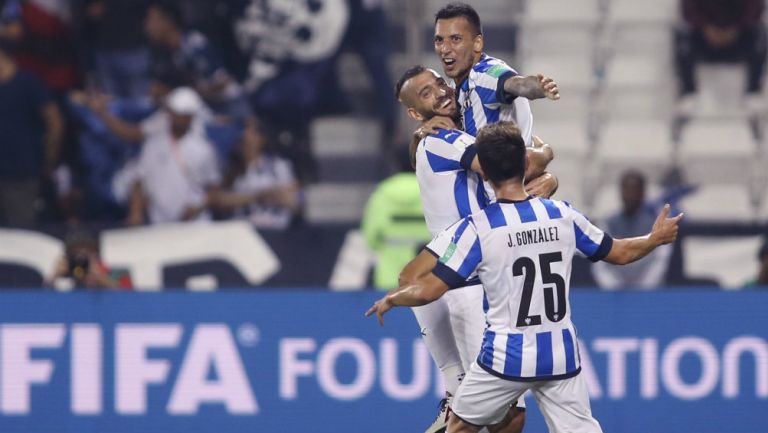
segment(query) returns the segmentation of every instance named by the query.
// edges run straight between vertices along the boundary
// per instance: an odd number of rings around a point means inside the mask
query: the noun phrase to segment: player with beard
[[[669,219],[670,206],[666,204],[647,235],[617,240],[605,233],[565,202],[529,196],[523,185],[528,158],[521,131],[511,122],[501,122],[482,127],[477,138],[476,147],[484,178],[491,183],[497,198],[496,202],[458,221],[434,238],[426,248],[440,258],[430,273],[409,284],[391,291],[366,312],[367,317],[375,313],[383,326],[383,314],[396,306],[420,307],[438,299],[452,288],[462,287],[476,273],[482,281],[487,324],[480,352],[457,391],[447,429],[451,433],[478,433],[484,425],[492,432],[506,431],[515,421],[510,416],[509,405],[528,391],[533,394],[551,432],[602,433],[602,429],[591,413],[586,381],[581,373],[581,360],[569,300],[570,276],[573,256],[577,254],[592,260],[622,265],[639,260],[658,247],[676,241],[681,214]]]
[[[551,78],[540,75],[521,76],[504,62],[485,53],[482,26],[479,16],[472,6],[462,3],[452,3],[440,9],[435,17],[434,47],[443,67],[444,74],[449,79],[456,92],[461,114],[458,124],[462,130],[474,136],[482,126],[500,121],[514,121],[520,129],[526,145],[532,146],[533,118],[528,100],[547,98],[557,101],[560,97],[558,86]],[[449,128],[452,120],[439,116],[423,124],[416,132],[412,144],[429,134],[434,133],[438,127]],[[556,188],[557,179],[548,173],[525,185],[531,195],[539,195],[544,190]]]
[[[428,230],[435,235],[461,218],[482,209],[495,199],[492,190],[482,179],[474,145],[474,137],[455,128],[441,129],[421,139],[412,151]],[[422,329],[426,345],[443,375],[448,395],[454,394],[464,373],[479,352],[485,323],[483,306],[483,288],[475,277],[468,279],[465,287],[450,293],[442,299],[428,306],[412,309]],[[454,91],[438,73],[422,66],[416,66],[406,71],[396,85],[396,96],[405,106],[411,118],[423,122],[438,116],[456,118],[459,112]],[[437,258],[425,249],[400,274],[401,285],[432,269]],[[527,176],[532,179],[540,175],[553,156],[550,148],[536,138],[537,146],[528,150],[532,162]],[[427,433],[444,431],[448,404],[447,398],[441,405],[441,412]],[[516,423],[504,432],[517,432],[522,426],[523,416],[516,416]],[[548,197],[552,190],[541,192]]]

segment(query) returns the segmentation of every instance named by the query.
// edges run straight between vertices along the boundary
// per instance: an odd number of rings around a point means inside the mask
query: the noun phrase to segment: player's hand
[[[454,122],[451,118],[443,116],[436,116],[424,122],[413,134],[420,140],[431,134],[437,133],[439,129],[454,129],[456,126]]]
[[[556,191],[559,183],[556,177],[552,173],[545,172],[540,176],[525,184],[526,193],[532,196],[546,198],[551,197]]]
[[[547,145],[540,137],[536,135],[532,135],[532,147],[535,149],[540,149]]]
[[[550,77],[546,76],[542,74],[538,74],[539,83],[544,93],[545,97],[551,100],[559,100],[560,98],[559,90],[556,82]]]
[[[386,296],[375,302],[371,308],[366,311],[365,316],[368,317],[375,313],[376,313],[377,319],[380,325],[383,326],[384,324],[383,315],[393,307],[393,305],[390,300],[388,296]]]
[[[677,238],[679,227],[679,222],[683,217],[683,213],[671,218],[668,218],[670,210],[670,204],[665,204],[665,205],[659,214],[652,228],[650,235],[650,239],[653,241],[654,245],[662,245],[674,242]]]

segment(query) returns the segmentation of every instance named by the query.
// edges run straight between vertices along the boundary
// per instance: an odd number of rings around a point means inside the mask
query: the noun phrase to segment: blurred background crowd
[[[413,63],[440,68],[432,47],[433,13],[446,2],[389,0],[3,0],[0,7],[0,226],[22,228],[62,225],[71,230],[96,227],[137,226],[186,221],[241,219],[264,231],[330,225],[359,226],[368,248],[378,255],[380,270],[370,283],[384,288],[393,285],[390,277],[426,240],[415,181],[402,154],[414,126],[392,98],[392,80]],[[535,133],[553,146],[556,156],[551,168],[562,185],[556,197],[576,204],[615,236],[632,236],[646,232],[662,202],[687,213],[685,233],[692,237],[683,252],[683,242],[624,269],[593,267],[583,282],[609,289],[623,287],[651,288],[671,284],[723,284],[686,275],[682,270],[732,265],[722,257],[730,257],[754,277],[731,285],[768,285],[768,248],[764,239],[768,217],[768,161],[765,150],[766,101],[763,90],[767,46],[765,0],[511,0],[491,0],[474,4],[483,20],[486,50],[524,74],[545,73],[559,81],[563,100],[534,102]],[[58,274],[71,273],[77,247],[98,259],[98,245],[85,236],[68,237],[68,263],[60,264]],[[123,274],[94,285],[129,285]],[[89,269],[109,269],[100,262]]]

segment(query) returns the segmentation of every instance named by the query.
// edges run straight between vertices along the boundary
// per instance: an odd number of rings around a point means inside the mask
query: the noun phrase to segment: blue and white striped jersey
[[[596,261],[604,258],[611,249],[613,239],[593,225],[580,213],[564,202],[538,198],[514,202],[501,199],[453,225],[434,239],[427,247],[441,259],[432,272],[452,287],[461,286],[467,277],[476,271],[484,287],[485,295],[483,304],[488,325],[477,361],[480,366],[490,373],[506,379],[524,381],[568,378],[580,372],[580,361],[575,329],[571,321],[570,305],[568,299],[572,257],[577,253]]]
[[[457,96],[462,115],[463,130],[473,136],[477,136],[477,131],[485,125],[495,123],[499,121],[514,121],[520,129],[527,146],[531,146],[532,141],[533,118],[528,98],[509,98],[503,90],[503,83],[509,78],[518,74],[502,60],[483,54],[480,61],[474,65],[469,75],[458,88]]]
[[[440,129],[438,133],[426,137],[419,143],[416,153],[416,174],[419,185],[425,219],[430,233],[434,236],[460,219],[480,210],[487,206],[494,197],[493,192],[482,180],[480,175],[471,171],[471,163],[476,153],[474,146],[475,138],[467,133],[457,130],[446,130]]]

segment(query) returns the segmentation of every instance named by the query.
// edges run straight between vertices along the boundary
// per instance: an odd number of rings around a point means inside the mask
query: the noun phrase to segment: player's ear
[[[523,176],[523,182],[527,181],[526,180],[525,178],[528,171],[528,166],[529,168],[531,163],[531,159],[530,152],[525,151],[525,155],[524,159]]]
[[[484,49],[484,42],[483,35],[479,34],[474,37],[473,44],[473,51],[478,53],[482,53]]]
[[[409,107],[407,111],[409,117],[415,120],[420,121],[424,121],[425,119],[424,118],[418,111],[411,107]]]

